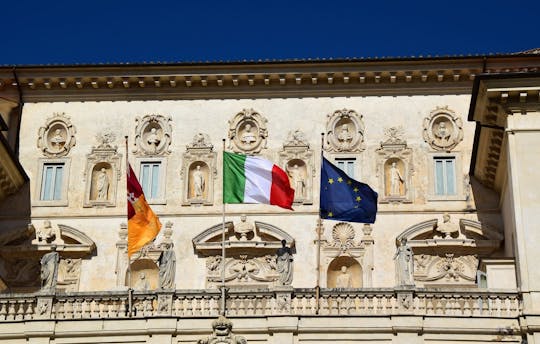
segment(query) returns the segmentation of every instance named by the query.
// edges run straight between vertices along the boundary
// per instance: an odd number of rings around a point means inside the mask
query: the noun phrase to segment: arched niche
[[[398,158],[394,157],[387,160],[384,165],[385,177],[385,196],[390,197],[403,197],[406,193],[406,170],[404,162]],[[396,183],[394,187],[393,183]]]
[[[143,291],[146,290],[154,290],[158,288],[159,284],[159,269],[156,263],[152,259],[144,258],[142,259],[137,259],[131,263],[131,274],[128,272],[126,275],[126,286],[131,286],[135,290]],[[132,281],[129,284],[129,278]]]
[[[189,176],[188,181],[188,199],[195,199],[204,200],[208,199],[209,190],[210,172],[210,168],[206,162],[202,161],[195,161],[189,165],[188,172]]]
[[[338,288],[338,280],[340,275],[344,274],[342,270],[344,266],[345,268],[350,280],[350,288],[362,288],[363,284],[362,278],[363,274],[363,269],[359,262],[355,259],[349,256],[341,256],[335,258],[329,265],[327,271],[327,288]]]

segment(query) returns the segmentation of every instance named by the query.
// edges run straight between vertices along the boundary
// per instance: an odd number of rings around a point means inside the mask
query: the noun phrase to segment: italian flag
[[[283,208],[290,209],[294,199],[294,190],[290,187],[288,175],[280,168],[269,161],[258,157],[244,155],[224,152],[223,163],[223,202],[228,204],[235,203],[258,203],[276,205]]]

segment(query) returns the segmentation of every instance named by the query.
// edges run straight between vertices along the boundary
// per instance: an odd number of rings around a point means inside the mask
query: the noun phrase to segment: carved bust
[[[225,317],[221,315],[217,319],[212,322],[213,334],[207,338],[201,339],[196,342],[199,344],[217,344],[221,343],[226,344],[247,344],[247,340],[241,336],[237,336],[232,334],[232,330],[233,326],[232,322]]]

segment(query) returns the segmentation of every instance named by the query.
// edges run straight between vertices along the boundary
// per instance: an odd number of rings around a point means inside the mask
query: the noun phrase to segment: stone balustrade
[[[315,289],[294,289],[285,287],[268,290],[241,291],[237,290],[229,291],[227,297],[227,315],[234,317],[252,317],[274,315],[319,316],[387,316],[403,314],[425,316],[482,317],[511,318],[518,317],[521,313],[522,308],[520,295],[516,292],[502,292],[471,290],[381,289],[321,289],[318,304]],[[93,293],[21,294],[0,296],[0,321],[21,321],[39,319],[114,319],[131,317],[140,318],[159,316],[169,316],[185,318],[215,317],[219,315],[221,296],[218,290],[196,290],[141,292],[132,292],[132,311],[129,315],[129,297],[127,291]]]

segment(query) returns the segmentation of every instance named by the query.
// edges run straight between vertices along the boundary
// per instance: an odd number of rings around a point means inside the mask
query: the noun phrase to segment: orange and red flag
[[[156,237],[161,228],[161,224],[158,218],[149,206],[146,200],[141,186],[130,165],[128,163],[127,174],[127,184],[128,228],[128,257],[139,250],[145,245]]]

